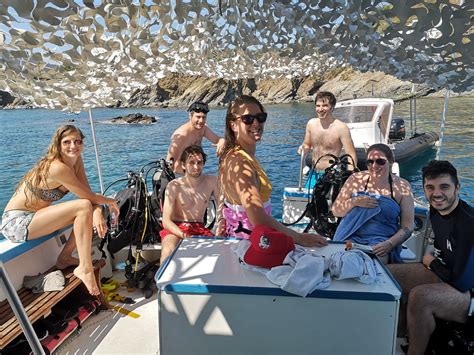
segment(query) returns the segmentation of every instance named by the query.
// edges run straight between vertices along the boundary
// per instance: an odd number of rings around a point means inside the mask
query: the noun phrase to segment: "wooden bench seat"
[[[19,297],[24,307],[30,321],[32,323],[51,314],[51,309],[59,302],[79,286],[83,285],[85,293],[87,291],[81,280],[74,276],[72,267],[63,271],[66,281],[64,289],[60,291],[39,293],[34,295],[30,290],[23,288],[18,291]],[[0,350],[10,343],[15,338],[22,333],[22,329],[18,321],[15,316],[11,307],[6,299],[0,303]],[[95,275],[100,286],[100,269],[105,264],[104,260],[100,260],[94,263]],[[106,304],[102,294],[100,298],[103,305]],[[54,271],[54,267],[52,269],[48,271]]]

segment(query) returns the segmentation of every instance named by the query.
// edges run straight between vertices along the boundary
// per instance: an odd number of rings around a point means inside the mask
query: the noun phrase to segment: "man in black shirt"
[[[458,179],[456,170],[452,164],[447,161],[440,161],[434,160],[422,169],[424,193],[430,204],[430,218],[434,234],[434,243],[426,252],[421,263],[390,265],[388,267],[402,288],[404,294],[408,295],[408,302],[406,308],[406,316],[409,340],[408,355],[424,354],[430,337],[435,328],[435,317],[445,320],[463,323],[467,321],[471,299],[470,291],[474,286],[474,208],[459,198],[460,185]],[[401,319],[405,316],[401,312]]]

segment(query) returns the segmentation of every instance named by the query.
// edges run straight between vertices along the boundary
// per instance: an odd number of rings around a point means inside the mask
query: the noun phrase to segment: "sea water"
[[[92,110],[104,183],[105,187],[118,179],[127,177],[127,171],[138,171],[145,163],[165,157],[172,132],[189,119],[185,108],[166,108],[114,109],[102,108]],[[19,110],[0,110],[1,133],[0,138],[0,212],[3,210],[20,178],[44,154],[56,128],[65,124],[77,125],[86,136],[83,156],[90,185],[94,191],[100,192],[100,187],[88,111],[77,114],[39,109]],[[307,120],[315,116],[314,104],[310,103],[266,105],[269,116],[262,141],[257,147],[257,156],[273,183],[272,206],[276,217],[281,216],[283,188],[287,186],[297,186],[300,162],[297,150],[303,139]],[[449,107],[440,157],[451,161],[456,167],[461,177],[461,197],[472,204],[474,203],[474,168],[472,162],[474,148],[474,127],[472,123],[472,113],[474,109],[474,98],[450,98]],[[417,132],[428,130],[439,132],[444,100],[439,98],[426,98],[417,100]],[[437,154],[435,149],[401,167],[401,175],[411,183],[416,197],[422,197],[421,167]],[[157,117],[157,123],[149,125],[110,124],[111,118],[137,112]],[[226,108],[212,108],[208,115],[208,124],[218,135],[223,136]],[[204,139],[203,146],[209,156],[205,169],[206,174],[217,174],[217,160],[214,147]],[[404,117],[408,135],[410,133],[409,102],[404,102],[395,106],[394,117]],[[122,185],[117,185],[107,192],[111,193]]]

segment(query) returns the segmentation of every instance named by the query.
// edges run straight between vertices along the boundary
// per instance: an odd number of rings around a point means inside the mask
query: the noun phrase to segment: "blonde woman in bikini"
[[[102,212],[101,205],[107,205],[118,217],[119,209],[114,199],[93,192],[90,187],[85,172],[82,157],[84,135],[79,129],[71,125],[66,125],[57,129],[49,146],[48,151],[24,177],[20,180],[12,197],[8,203],[3,213],[1,231],[4,236],[13,242],[23,242],[44,236],[73,223],[73,230],[70,237],[63,250],[58,257],[56,266],[60,269],[75,265],[74,273],[86,286],[91,295],[98,295],[100,291],[95,279],[91,257],[91,243],[93,230],[97,232],[100,237],[104,237],[107,227]],[[69,192],[73,192],[79,199],[53,204]],[[72,257],[73,248],[77,248],[79,259]]]
[[[261,140],[267,118],[267,114],[259,101],[251,96],[243,95],[230,104],[226,115],[225,146],[219,165],[219,177],[225,200],[223,208],[223,220],[218,226],[217,235],[224,235],[249,239],[249,232],[257,225],[266,225],[286,234],[292,237],[296,243],[305,246],[322,246],[327,244],[326,239],[319,235],[306,233],[299,233],[283,225],[271,216],[270,198],[272,187],[270,180],[255,155],[257,142]]]

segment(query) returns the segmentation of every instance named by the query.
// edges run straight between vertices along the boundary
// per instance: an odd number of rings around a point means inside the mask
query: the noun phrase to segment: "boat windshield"
[[[333,116],[346,123],[359,123],[368,122],[372,121],[373,115],[377,108],[377,105],[368,105],[364,106],[352,106],[338,107],[334,109]]]

